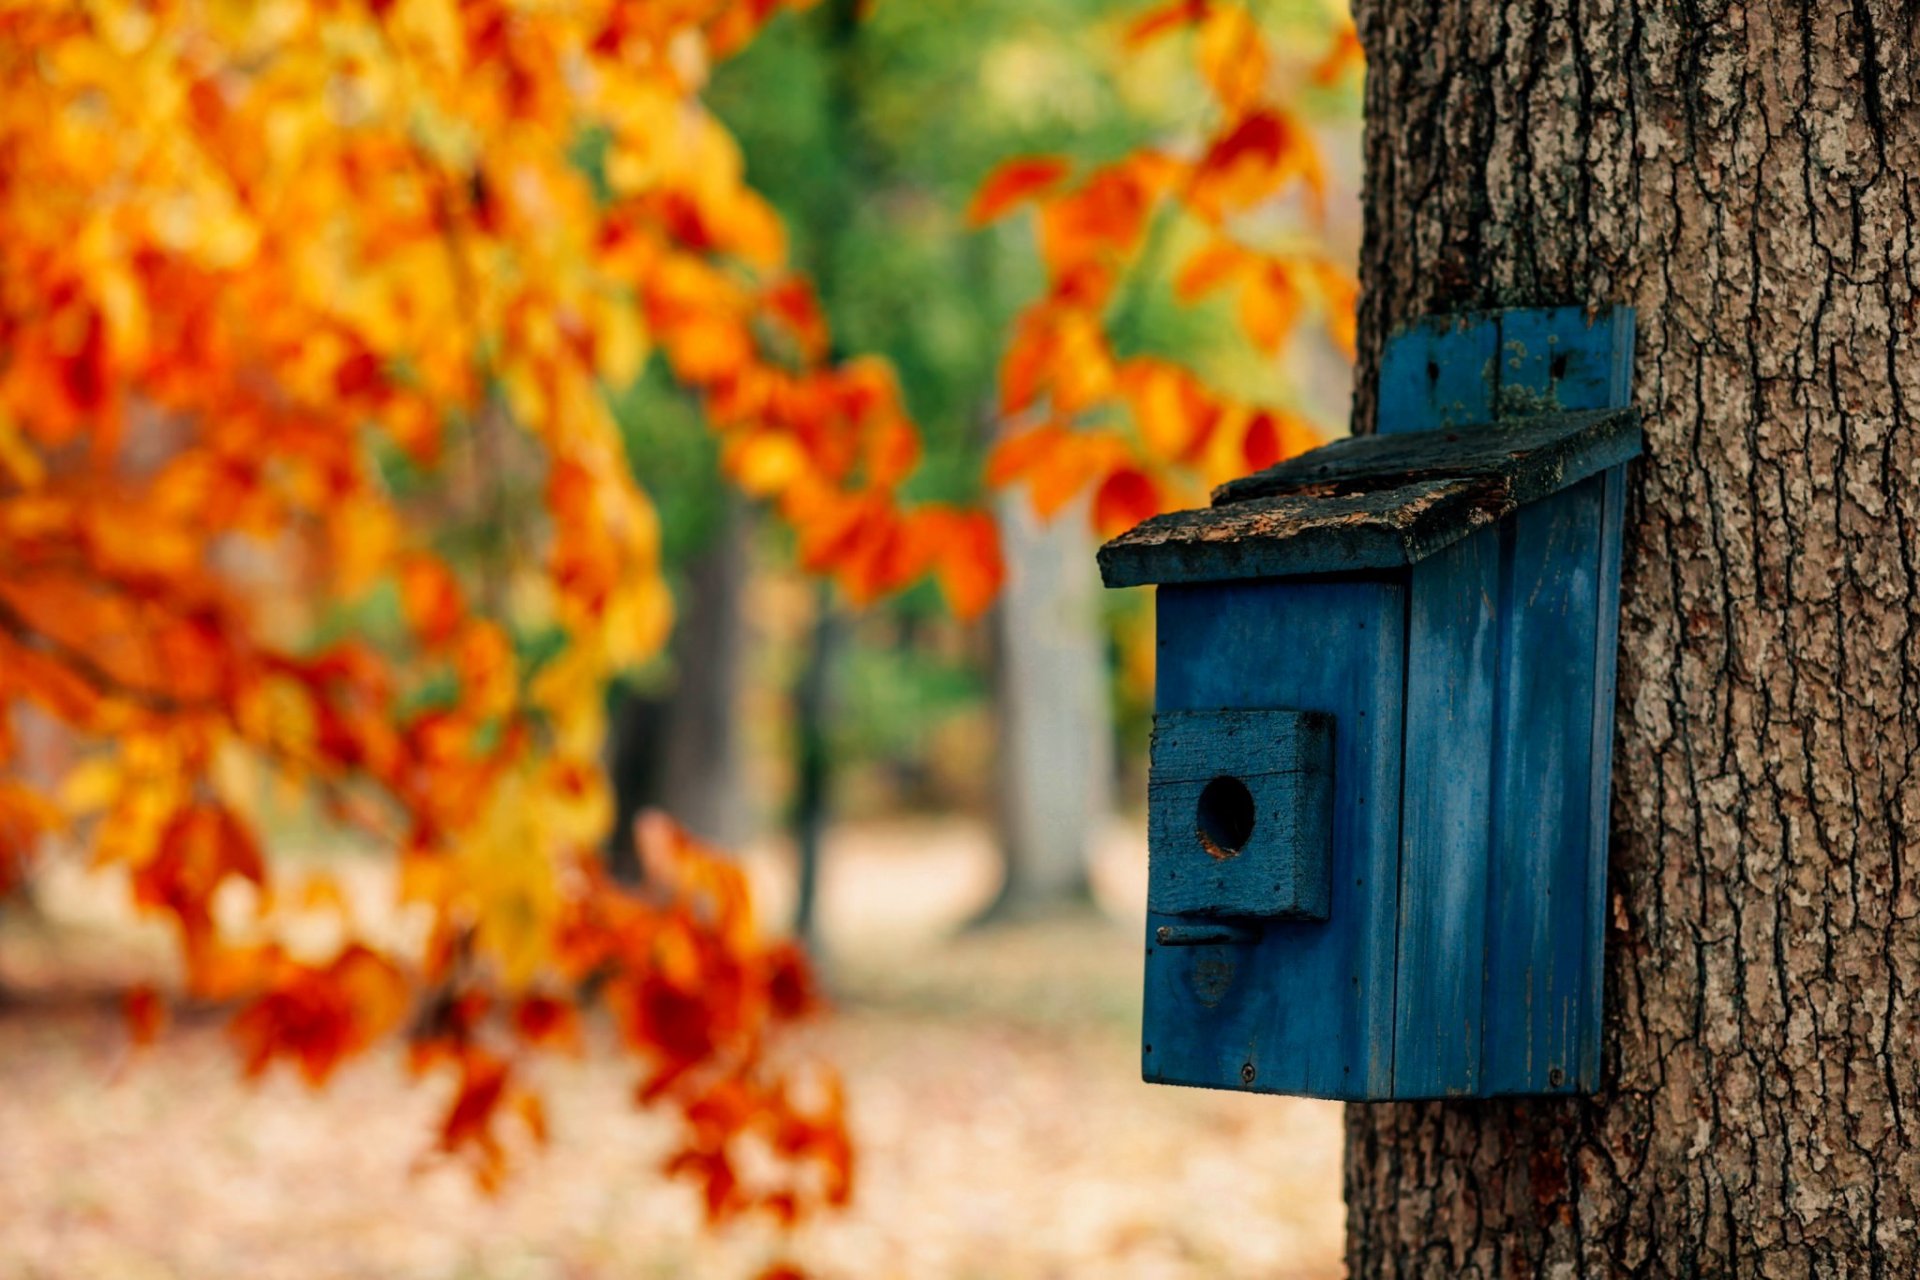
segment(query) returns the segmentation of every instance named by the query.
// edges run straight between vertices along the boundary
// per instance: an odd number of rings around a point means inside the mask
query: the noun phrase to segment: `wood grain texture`
[[[1159,515],[1104,545],[1098,556],[1108,587],[1383,569],[1415,564],[1510,513],[1637,455],[1641,446],[1637,418],[1631,410],[1540,415],[1465,428],[1335,442],[1218,490],[1214,507]]]
[[[1190,927],[1193,918],[1154,914],[1148,916],[1142,1054],[1144,1077],[1151,1081],[1347,1098],[1387,1096],[1391,1087],[1395,912],[1405,588],[1396,581],[1228,583],[1161,587],[1158,602],[1158,712],[1289,707],[1325,711],[1333,717],[1333,855],[1326,922],[1266,921],[1257,942],[1159,948],[1154,935],[1160,926]]]
[[[1595,885],[1590,870],[1605,867],[1605,837],[1589,820],[1592,797],[1597,610],[1601,593],[1601,507],[1605,480],[1597,477],[1554,500],[1519,511],[1502,531],[1499,685],[1486,923],[1485,984],[1481,1094],[1591,1091],[1599,1082],[1581,1076],[1583,1035],[1589,1034],[1588,1009],[1598,1010],[1599,988],[1587,989],[1589,922],[1604,915],[1604,883]]]
[[[1497,607],[1501,544],[1496,530],[1484,530],[1417,567],[1412,573],[1408,627],[1401,847],[1399,878],[1394,1096],[1405,1097],[1469,1095],[1478,1091],[1485,955],[1496,666],[1500,635]]]
[[[1377,376],[1380,435],[1422,431],[1490,421],[1494,415],[1499,328],[1490,316],[1435,315],[1414,320],[1395,333],[1382,355]]]
[[[1402,485],[1416,480],[1488,477],[1501,480],[1515,506],[1536,501],[1637,455],[1640,446],[1638,415],[1630,409],[1560,413],[1549,412],[1455,428],[1354,437],[1333,442],[1218,487],[1212,497],[1215,506],[1286,493],[1325,493]]]
[[[1262,709],[1157,714],[1150,749],[1148,910],[1164,915],[1325,920],[1328,916],[1332,843],[1334,721],[1326,712]],[[1236,849],[1223,849],[1205,839],[1196,815],[1207,787],[1225,777],[1245,786],[1254,811],[1249,840]]]
[[[1110,587],[1365,571],[1404,567],[1497,520],[1507,504],[1497,482],[1469,479],[1429,481],[1349,495],[1289,495],[1156,516],[1103,546],[1097,555],[1104,582]]]
[[[1641,0],[1360,0],[1355,11],[1369,66],[1359,425],[1373,424],[1386,337],[1423,312],[1522,305],[1633,303],[1639,317],[1634,385],[1648,440],[1626,503],[1603,1092],[1594,1098],[1401,1104],[1348,1108],[1349,1273],[1368,1280],[1722,1277],[1906,1277],[1920,1274],[1920,820],[1920,251],[1920,14],[1891,0],[1654,4]]]

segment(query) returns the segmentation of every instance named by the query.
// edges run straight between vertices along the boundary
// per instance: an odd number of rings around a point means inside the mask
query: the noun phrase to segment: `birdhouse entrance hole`
[[[1202,790],[1196,806],[1197,829],[1202,846],[1211,857],[1222,860],[1238,855],[1250,839],[1255,825],[1256,813],[1253,797],[1243,781],[1231,776],[1219,776],[1211,780]]]

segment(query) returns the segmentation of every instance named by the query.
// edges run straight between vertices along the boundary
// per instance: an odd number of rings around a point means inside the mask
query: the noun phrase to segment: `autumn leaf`
[[[1147,451],[1154,457],[1176,462],[1189,461],[1202,448],[1222,412],[1195,375],[1169,362],[1148,358],[1137,358],[1127,363],[1121,371],[1121,386]]]
[[[1202,74],[1223,107],[1235,114],[1246,112],[1263,96],[1272,70],[1272,55],[1257,22],[1244,4],[1221,0],[1208,6],[1201,23],[1197,60]]]
[[[1311,75],[1314,82],[1324,87],[1334,85],[1351,71],[1364,66],[1364,52],[1355,26],[1350,22],[1345,22],[1336,31],[1331,47],[1313,69]]]
[[[1135,49],[1184,28],[1197,28],[1191,58],[1219,108],[1209,133],[1189,143],[1158,141],[1089,172],[1075,185],[1050,187],[1040,198],[1039,242],[1047,285],[1017,319],[999,364],[999,407],[1009,426],[987,459],[989,484],[1025,486],[1037,513],[1048,518],[1091,489],[1090,519],[1106,537],[1209,486],[1309,448],[1319,435],[1288,409],[1242,401],[1169,359],[1135,352],[1140,334],[1127,331],[1121,358],[1108,326],[1135,314],[1132,305],[1112,306],[1115,298],[1134,299],[1146,285],[1137,277],[1157,264],[1161,234],[1146,235],[1149,225],[1182,236],[1184,220],[1197,222],[1205,233],[1173,270],[1173,293],[1187,304],[1227,291],[1234,298],[1233,318],[1255,352],[1278,357],[1315,309],[1335,343],[1351,354],[1354,332],[1352,279],[1309,243],[1264,248],[1257,237],[1280,198],[1298,190],[1314,223],[1322,217],[1325,177],[1319,150],[1276,68],[1273,45],[1252,7],[1232,0],[1174,0],[1146,7],[1125,27],[1122,44]],[[1349,30],[1338,33],[1324,73],[1337,76],[1357,47]]]
[[[1277,352],[1290,337],[1303,307],[1303,298],[1292,267],[1284,261],[1274,260],[1264,264],[1257,270],[1248,273],[1242,282],[1238,311],[1241,322],[1249,337],[1258,348],[1268,352]]]
[[[1256,262],[1255,256],[1230,241],[1215,239],[1191,255],[1181,267],[1175,282],[1177,297],[1186,302],[1197,301],[1232,281]]]
[[[1169,0],[1142,13],[1128,25],[1124,39],[1128,47],[1139,47],[1178,29],[1198,23],[1206,17],[1210,8],[1210,0]]]
[[[1062,158],[1049,156],[1026,156],[1005,160],[982,182],[967,209],[966,218],[969,225],[979,227],[995,221],[1019,204],[1032,199],[1055,186],[1069,172],[1069,163]]]
[[[167,1017],[165,1002],[150,984],[140,984],[128,990],[122,998],[122,1008],[130,1039],[135,1047],[144,1047],[154,1042],[164,1028]]]
[[[344,1059],[364,1050],[398,1023],[407,1003],[406,981],[393,963],[361,944],[352,944],[326,965],[313,966],[284,962],[277,980],[234,1019],[231,1030],[249,1074],[259,1075],[278,1059],[290,1059],[310,1085],[324,1084]]]
[[[1123,256],[1138,247],[1154,200],[1160,195],[1171,175],[1165,166],[1147,158],[1106,166],[1092,173],[1080,186],[1043,204],[1040,221],[1041,251],[1050,268],[1061,275],[1103,255]]]
[[[1095,527],[1101,537],[1107,539],[1115,537],[1154,515],[1160,510],[1160,498],[1151,477],[1137,468],[1123,467],[1110,472],[1099,486],[1095,494],[1093,516]]]
[[[442,561],[423,555],[408,557],[402,566],[400,576],[401,598],[408,622],[422,643],[430,647],[442,645],[456,633],[465,614],[465,605],[462,593],[451,572]]]
[[[1206,216],[1217,219],[1249,207],[1278,193],[1286,182],[1298,179],[1316,202],[1323,196],[1325,181],[1318,150],[1297,120],[1278,110],[1261,109],[1246,116],[1212,141],[1197,167],[1191,203]]]
[[[287,1062],[313,1083],[405,1027],[422,1061],[462,1072],[442,1140],[489,1185],[505,1175],[502,1117],[539,1137],[545,1112],[517,1069],[521,1057],[573,1049],[581,1004],[597,986],[683,1003],[649,1026],[673,1037],[675,1081],[657,1099],[685,1118],[713,1078],[740,1079],[759,1101],[739,1122],[777,1128],[783,1075],[762,1051],[802,1009],[793,959],[759,939],[718,872],[687,900],[622,893],[591,870],[611,808],[599,761],[608,682],[661,649],[671,618],[658,521],[607,401],[656,351],[719,436],[730,474],[799,528],[812,567],[876,595],[933,576],[970,611],[993,589],[997,552],[981,516],[903,501],[922,449],[889,372],[872,360],[839,360],[812,285],[788,263],[785,227],[747,178],[740,146],[699,96],[712,60],[740,47],[789,3],[516,7],[478,0],[442,24],[415,7],[346,1],[315,23],[267,6],[159,6],[129,22],[110,6],[7,6],[0,111],[0,641],[0,893],[25,877],[55,831],[75,832],[96,860],[124,868],[136,904],[174,927],[190,993],[237,1005],[232,1038],[250,1072]],[[228,793],[235,776],[310,798],[314,812],[393,852],[420,946],[352,938],[353,916],[330,882],[276,883],[273,857]],[[12,717],[24,706],[53,721],[84,763],[59,784],[13,769]],[[727,1203],[783,1217],[827,1201],[811,1148]],[[349,936],[330,960],[292,954],[276,932],[294,912],[317,912]],[[564,139],[602,140],[604,172],[587,174]],[[138,988],[127,1001],[135,1032],[156,1024],[158,1001]],[[475,521],[487,524],[487,556],[460,545]],[[924,513],[951,536],[910,537]],[[670,979],[655,942],[676,938]],[[393,596],[406,632],[388,635]]]
[[[980,616],[995,599],[1003,583],[1005,572],[997,531],[990,517],[985,512],[935,508],[919,512],[920,536],[931,549],[935,576],[955,616],[966,621]]]

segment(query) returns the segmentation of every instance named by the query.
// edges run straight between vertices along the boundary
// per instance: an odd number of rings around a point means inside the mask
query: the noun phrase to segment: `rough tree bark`
[[[1348,1109],[1349,1266],[1354,1277],[1920,1276],[1920,896],[1912,854],[1920,823],[1920,483],[1917,204],[1920,199],[1919,37],[1914,10],[1893,0],[1806,0],[1745,5],[1694,0],[1360,0],[1358,19],[1369,62],[1359,426],[1369,425],[1371,372],[1389,328],[1416,314],[1475,306],[1630,302],[1640,310],[1635,388],[1649,434],[1629,514],[1613,804],[1606,1093],[1585,1102],[1416,1104]]]

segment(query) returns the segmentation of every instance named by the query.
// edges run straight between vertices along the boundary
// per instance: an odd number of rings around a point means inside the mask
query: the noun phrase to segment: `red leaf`
[[[1131,48],[1140,47],[1183,26],[1192,25],[1204,19],[1210,7],[1209,0],[1170,0],[1143,13],[1129,25],[1124,38],[1126,45]]]
[[[146,1046],[154,1041],[164,1027],[167,1017],[167,1006],[154,988],[143,984],[126,992],[123,998],[123,1011],[132,1041],[135,1046]]]
[[[1032,199],[1055,185],[1069,171],[1068,161],[1047,155],[1011,158],[996,168],[981,185],[969,205],[966,215],[969,225],[979,227],[994,221],[1019,203]]]
[[[1109,474],[1101,484],[1095,496],[1093,516],[1095,528],[1101,537],[1110,539],[1130,529],[1159,512],[1161,504],[1159,494],[1151,478],[1136,467],[1122,467]]]

